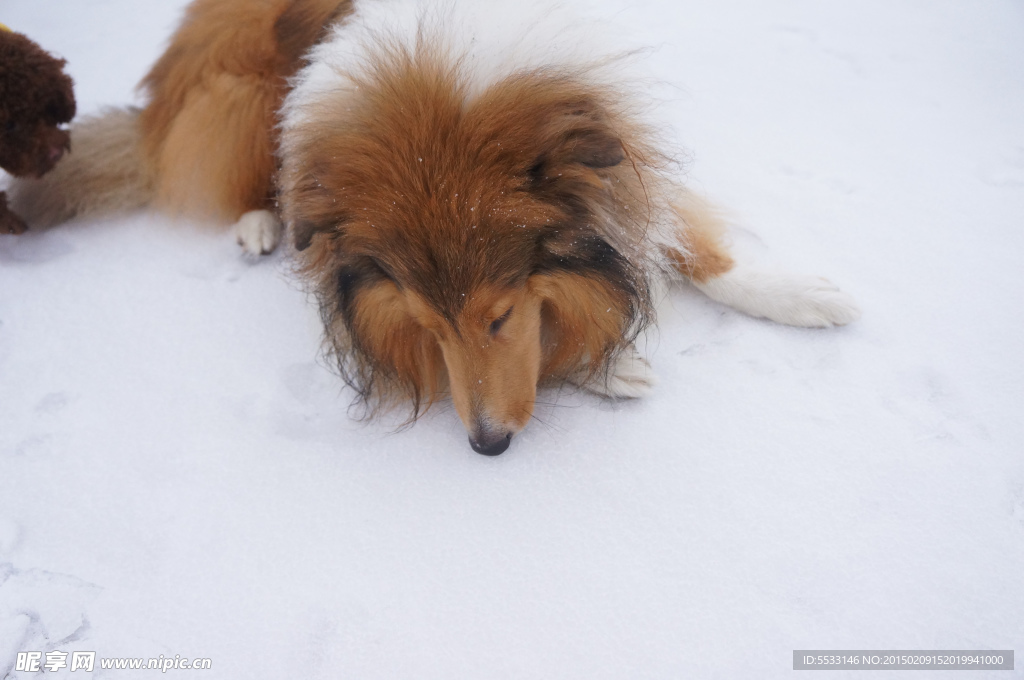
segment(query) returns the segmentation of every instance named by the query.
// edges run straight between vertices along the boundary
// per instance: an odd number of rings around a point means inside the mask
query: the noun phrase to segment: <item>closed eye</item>
[[[494,320],[490,325],[490,333],[493,335],[497,334],[508,319],[512,313],[514,307],[510,307],[502,316]]]

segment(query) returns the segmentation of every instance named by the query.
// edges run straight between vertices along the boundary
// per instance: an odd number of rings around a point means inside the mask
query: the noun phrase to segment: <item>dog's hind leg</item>
[[[788,325],[807,327],[828,327],[847,324],[859,318],[860,310],[853,298],[841,291],[826,279],[813,276],[770,273],[735,264],[722,243],[723,223],[713,208],[692,195],[687,195],[685,201],[674,206],[683,226],[681,243],[677,246],[664,246],[664,250],[674,268],[687,277],[699,290],[712,299],[752,316],[765,318]]]

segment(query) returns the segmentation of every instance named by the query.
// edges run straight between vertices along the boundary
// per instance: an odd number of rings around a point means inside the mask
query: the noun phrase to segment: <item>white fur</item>
[[[694,282],[695,286],[712,299],[755,317],[762,317],[788,325],[806,327],[828,327],[847,324],[860,317],[861,312],[853,298],[842,292],[828,280],[817,277],[767,273],[742,267],[738,267],[722,275],[703,283]]]
[[[606,376],[600,375],[587,381],[588,375],[584,370],[569,378],[569,382],[576,384],[598,395],[613,398],[641,398],[648,395],[656,383],[650,364],[638,353],[635,346],[631,345],[616,357]]]
[[[413,47],[422,31],[429,40],[437,40],[456,57],[464,56],[463,67],[472,89],[469,96],[513,72],[553,64],[568,66],[608,62],[608,54],[626,53],[637,47],[632,39],[623,36],[624,29],[606,20],[608,14],[577,4],[570,8],[545,0],[519,0],[514,3],[480,2],[460,2],[456,10],[453,3],[442,0],[362,0],[355,3],[354,13],[336,23],[324,41],[312,48],[308,56],[309,65],[296,75],[281,111],[286,145],[289,131],[317,117],[319,103],[325,96],[354,87],[349,75],[365,73],[368,53],[376,51],[375,44],[392,37],[407,47]],[[602,76],[616,78],[613,68],[606,68]]]
[[[273,252],[281,239],[282,231],[282,224],[274,214],[265,210],[255,210],[244,213],[235,226],[237,241],[247,255],[257,256]]]

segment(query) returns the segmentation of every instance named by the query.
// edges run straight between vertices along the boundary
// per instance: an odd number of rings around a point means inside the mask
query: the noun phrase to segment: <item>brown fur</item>
[[[109,170],[78,173],[84,166],[71,166],[56,180],[20,189],[18,196],[39,213],[60,217],[151,200],[164,211],[198,213],[230,221],[251,210],[271,208],[277,191],[302,273],[317,293],[330,349],[343,376],[371,410],[411,401],[413,419],[448,391],[477,451],[497,454],[531,418],[538,384],[566,379],[593,384],[608,378],[616,361],[653,318],[648,279],[661,267],[673,267],[698,281],[726,272],[732,264],[720,243],[717,216],[662,174],[669,162],[616,89],[598,84],[587,69],[542,68],[514,73],[479,92],[471,92],[461,61],[424,34],[413,48],[383,40],[369,53],[365,72],[350,74],[353,86],[327,95],[312,120],[292,131],[276,165],[277,116],[288,82],[328,22],[352,12],[351,0],[195,0],[167,50],[142,83],[150,103],[139,113],[115,110],[81,127],[88,163]]]
[[[691,195],[686,195],[687,201],[674,203],[672,209],[687,228],[680,233],[685,247],[679,249],[667,248],[666,253],[675,267],[692,281],[702,283],[730,271],[734,265],[734,261],[729,255],[722,242],[724,228],[723,221],[714,209],[705,202]]]
[[[140,84],[150,99],[140,118],[143,151],[152,175],[156,178],[155,204],[166,212],[197,214],[232,222],[246,211],[271,207],[274,196],[272,178],[275,170],[276,116],[287,87],[287,80],[302,64],[301,55],[318,40],[325,26],[334,18],[351,12],[352,0],[198,0],[189,6],[185,19],[172,38],[169,47]]]
[[[49,171],[70,147],[69,135],[59,126],[70,121],[76,115],[72,79],[62,71],[66,62],[52,56],[24,35],[0,29],[0,166],[12,175],[38,177]],[[25,228],[24,222],[7,208],[6,196],[0,191],[0,232],[21,233]]]
[[[298,251],[301,273],[314,282],[332,349],[344,377],[373,408],[411,398],[414,416],[435,400],[446,374],[451,395],[476,450],[498,453],[531,417],[538,383],[583,374],[596,381],[652,318],[648,281],[652,214],[663,201],[651,194],[666,188],[658,169],[664,163],[614,91],[594,84],[581,72],[546,69],[515,73],[472,98],[459,62],[425,41],[412,50],[395,44],[381,44],[367,73],[354,77],[354,87],[319,102],[321,110],[346,113],[318,119],[301,128],[283,152],[282,205]],[[694,276],[712,276],[732,266],[715,235],[715,218],[695,203],[688,210],[662,210],[676,236],[667,251],[677,268]]]

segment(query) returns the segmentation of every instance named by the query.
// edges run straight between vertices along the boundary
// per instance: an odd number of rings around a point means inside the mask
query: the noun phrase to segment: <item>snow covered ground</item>
[[[654,49],[647,64],[670,87],[659,112],[692,154],[688,181],[733,211],[738,249],[761,262],[828,276],[860,300],[863,320],[839,331],[801,331],[746,318],[685,289],[671,292],[645,348],[661,381],[652,398],[614,405],[578,393],[545,394],[535,422],[497,459],[474,454],[451,407],[439,409],[408,430],[353,421],[338,379],[316,361],[320,333],[314,311],[279,256],[245,262],[231,235],[148,215],[73,224],[18,237],[0,236],[0,677],[31,677],[13,670],[17,651],[96,651],[99,657],[208,657],[210,678],[789,678],[793,649],[1014,649],[1024,655],[1024,129],[1024,6],[1018,0],[865,0],[853,4],[812,0],[577,0]],[[181,0],[5,0],[0,20],[68,59],[82,112],[133,101],[133,86],[160,52],[184,5]],[[974,672],[967,677],[1024,677],[1024,658],[1013,672]],[[156,672],[97,671],[94,677],[152,677]]]

